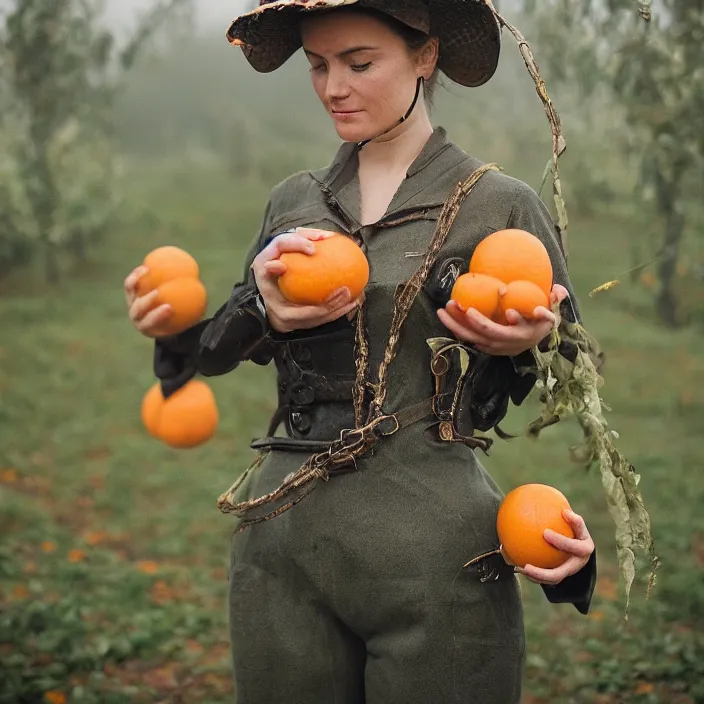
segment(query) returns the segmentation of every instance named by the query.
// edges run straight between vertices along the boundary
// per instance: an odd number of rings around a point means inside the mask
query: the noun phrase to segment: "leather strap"
[[[383,416],[372,426],[372,431],[377,437],[390,435],[426,417],[433,415],[433,399],[430,398],[407,407],[395,413]],[[334,441],[307,440],[287,437],[269,436],[253,440],[249,447],[260,451],[264,449],[313,453],[329,451]],[[354,433],[354,430],[343,430],[341,434]]]

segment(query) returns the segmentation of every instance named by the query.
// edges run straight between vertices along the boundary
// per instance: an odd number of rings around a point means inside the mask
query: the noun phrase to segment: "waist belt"
[[[346,444],[354,440],[354,435],[359,435],[360,439],[366,434],[377,438],[394,434],[400,430],[433,414],[433,398],[412,405],[394,413],[382,415],[366,426],[356,429],[345,429],[341,431],[339,439],[327,441],[321,440],[307,440],[288,437],[269,436],[256,439],[250,444],[251,449],[262,450],[272,450],[314,453],[328,453],[338,443]]]

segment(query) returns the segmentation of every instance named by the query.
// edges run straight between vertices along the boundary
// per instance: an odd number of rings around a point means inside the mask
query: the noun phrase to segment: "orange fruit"
[[[172,311],[170,317],[161,324],[156,332],[161,335],[176,334],[193,326],[202,319],[207,307],[207,292],[201,281],[195,278],[180,278],[168,281],[159,286],[154,307],[164,304],[170,304]]]
[[[542,289],[532,282],[523,280],[509,282],[499,296],[499,308],[501,315],[501,319],[505,320],[505,314],[506,310],[511,309],[515,310],[528,320],[533,320],[535,307],[542,306],[549,308],[549,299]]]
[[[369,264],[364,252],[352,239],[344,235],[337,234],[314,242],[315,250],[313,254],[290,252],[281,254],[280,259],[288,268],[278,279],[279,288],[286,299],[293,303],[301,305],[322,305],[333,291],[344,286],[349,288],[353,300],[361,295],[369,279]]]
[[[162,246],[149,253],[142,262],[149,270],[139,278],[136,286],[137,294],[142,296],[168,281],[184,278],[199,278],[199,267],[195,259],[185,251],[175,246]]]
[[[195,447],[204,443],[212,437],[219,423],[219,415],[215,398],[209,386],[201,380],[191,379],[185,385],[164,400],[159,381],[149,389],[143,399],[141,409],[142,420],[149,433],[171,447],[182,449]]]
[[[494,318],[499,309],[499,291],[504,285],[502,281],[487,275],[476,273],[467,273],[457,277],[451,293],[451,299],[456,302],[466,311],[470,308],[474,308],[488,318]]]
[[[491,233],[477,245],[470,261],[469,272],[480,273],[494,277],[508,284],[514,281],[526,280],[535,284],[549,297],[553,281],[553,270],[547,250],[541,241],[535,236],[523,230],[513,229],[507,229]]]
[[[525,484],[514,489],[505,496],[499,508],[497,519],[497,533],[504,553],[508,561],[520,567],[530,564],[542,568],[556,568],[565,562],[569,555],[557,549],[544,539],[544,530],[549,528],[570,538],[574,537],[571,526],[562,516],[562,510],[571,508],[566,498],[557,488],[542,484]]]
[[[199,277],[199,267],[194,258],[182,249],[172,246],[164,246],[154,250],[145,257],[143,264],[149,270],[139,278],[136,285],[136,292],[140,297],[156,289],[158,293],[151,309],[168,303],[172,309],[171,315],[155,332],[160,335],[170,335],[179,333],[191,327],[201,320],[207,308],[207,292]]]
[[[158,438],[158,428],[160,415],[165,401],[161,389],[160,383],[155,383],[147,392],[143,398],[141,409],[141,418],[144,425],[151,435]]]

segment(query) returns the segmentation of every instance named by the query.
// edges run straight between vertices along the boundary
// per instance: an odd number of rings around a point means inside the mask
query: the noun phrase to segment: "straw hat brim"
[[[430,34],[439,38],[439,68],[449,79],[463,86],[476,87],[486,83],[495,73],[500,55],[500,28],[492,9],[482,0],[429,0]],[[240,46],[249,62],[256,71],[266,73],[279,69],[301,46],[296,17],[298,13],[332,9],[356,4],[381,10],[392,16],[404,21],[404,0],[386,1],[370,0],[274,0],[242,15],[233,21],[227,33],[228,42]]]

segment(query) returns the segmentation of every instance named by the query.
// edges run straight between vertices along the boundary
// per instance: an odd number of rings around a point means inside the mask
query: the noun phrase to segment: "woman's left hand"
[[[494,322],[476,310],[471,308],[465,312],[455,301],[450,300],[444,309],[436,311],[441,321],[458,339],[472,343],[477,350],[487,354],[501,356],[515,356],[538,345],[551,331],[556,322],[555,314],[545,306],[536,307],[533,320],[528,320],[512,309],[505,311],[509,325],[503,325]],[[561,302],[568,294],[567,288],[555,283],[551,292],[550,301],[551,306]]]
[[[528,564],[517,571],[522,574],[529,580],[539,584],[556,585],[566,578],[579,572],[587,563],[595,548],[593,541],[582,517],[569,509],[565,509],[562,514],[571,527],[575,537],[570,538],[549,529],[545,529],[544,536],[545,540],[558,549],[571,555],[562,565],[553,569],[543,569]]]

